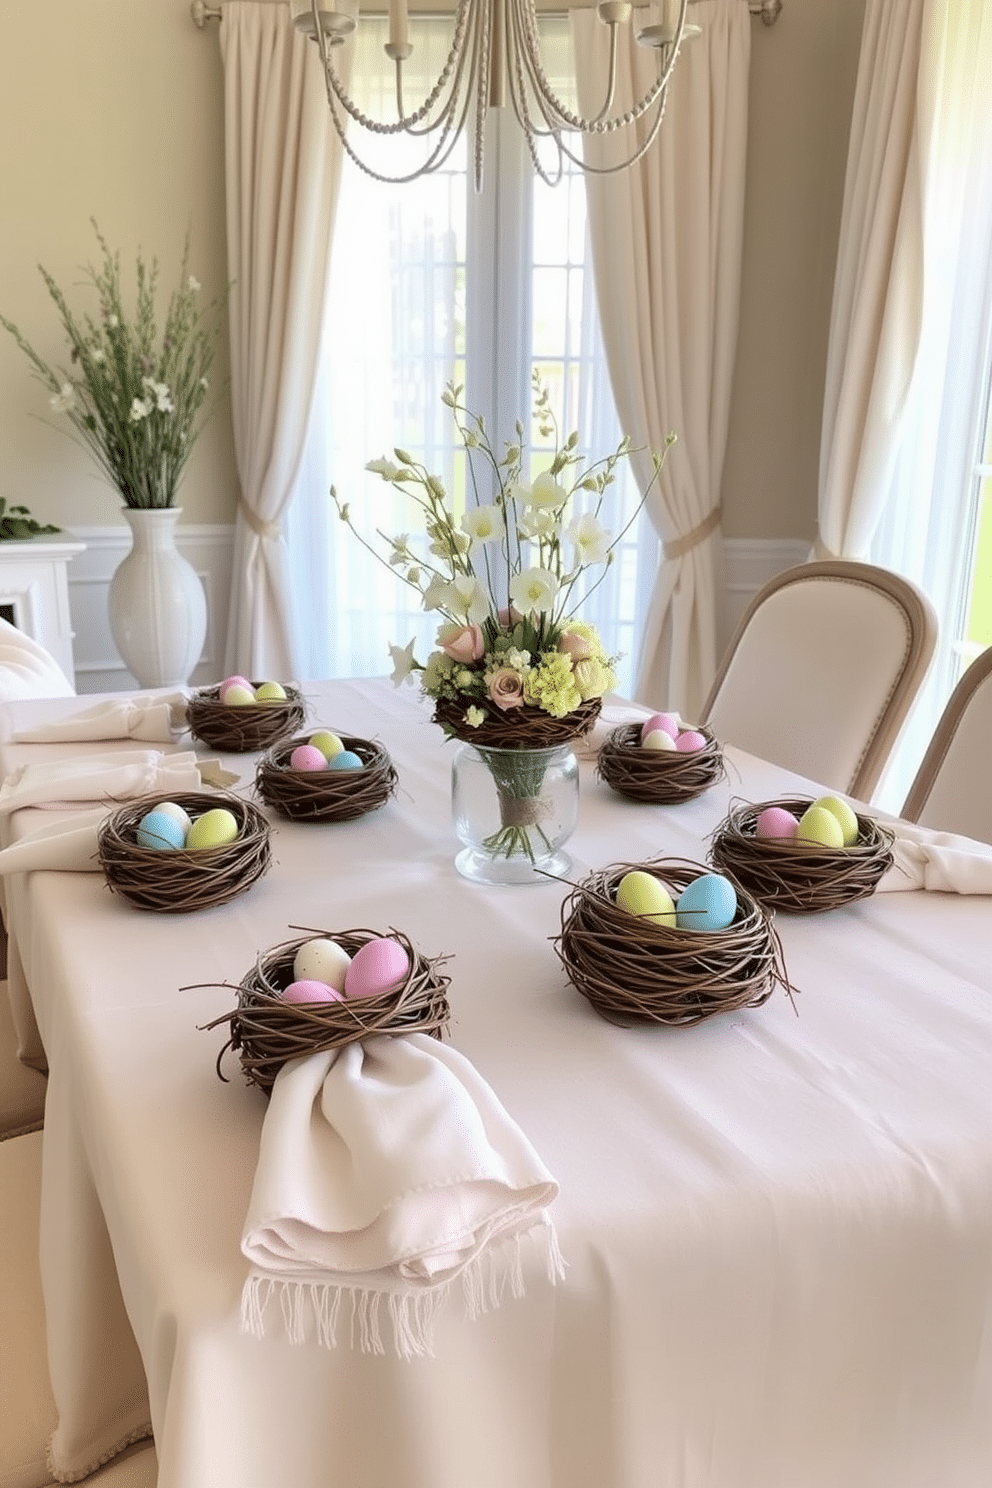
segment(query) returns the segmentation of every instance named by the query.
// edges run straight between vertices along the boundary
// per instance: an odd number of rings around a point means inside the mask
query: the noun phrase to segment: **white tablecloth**
[[[879,896],[825,916],[777,918],[799,1016],[785,996],[689,1029],[618,1029],[601,1020],[568,984],[552,948],[564,887],[480,888],[456,875],[448,796],[451,752],[415,692],[374,681],[313,686],[313,724],[382,740],[400,773],[397,797],[373,815],[345,825],[274,824],[274,868],[244,896],[221,908],[183,917],[144,915],[111,894],[97,873],[37,873],[8,881],[8,914],[52,1072],[46,1126],[42,1254],[53,1378],[63,1420],[54,1448],[64,1469],[89,1461],[152,1419],[163,1488],[801,1488],[987,1488],[992,1479],[992,899],[920,892]],[[238,1312],[246,1265],[239,1248],[266,1103],[230,1060],[224,1085],[213,1070],[224,1033],[197,1028],[234,1006],[230,989],[262,949],[307,928],[400,927],[425,953],[450,955],[451,1040],[489,1082],[561,1185],[553,1214],[568,1274],[553,1288],[537,1260],[528,1268],[526,1296],[472,1323],[441,1316],[434,1359],[409,1361],[242,1335]],[[619,799],[583,761],[573,877],[610,862],[666,854],[704,861],[709,837],[733,798],[759,800],[803,789],[796,778],[728,749],[729,779],[686,806],[647,808]],[[2,767],[44,757],[50,746],[0,745]],[[0,709],[0,736],[27,717],[27,704]],[[225,759],[250,783],[253,756]],[[9,830],[26,831],[32,812],[18,812]]]

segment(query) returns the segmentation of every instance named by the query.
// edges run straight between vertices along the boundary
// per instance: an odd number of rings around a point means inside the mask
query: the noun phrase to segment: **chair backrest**
[[[927,597],[908,579],[872,565],[843,560],[804,563],[778,574],[752,599],[726,652],[700,717],[719,739],[847,794],[868,801],[934,655],[938,619]]]
[[[992,647],[988,648],[973,661],[961,678],[947,702],[902,808],[902,817],[928,828],[964,835],[992,844]]]
[[[75,688],[49,652],[38,642],[0,616],[0,701],[10,701],[25,698],[66,697],[75,695]]]

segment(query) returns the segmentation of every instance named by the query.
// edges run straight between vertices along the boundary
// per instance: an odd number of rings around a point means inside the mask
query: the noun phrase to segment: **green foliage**
[[[62,529],[52,525],[38,523],[31,515],[28,508],[22,505],[13,505],[9,507],[4,499],[0,497],[0,540],[24,540],[38,535],[57,533]]]
[[[50,365],[36,352],[13,323],[0,315],[0,324],[12,335],[32,365],[34,375],[49,392],[52,411],[65,416],[129,508],[172,507],[181,475],[203,423],[198,418],[207,397],[224,301],[216,300],[204,311],[198,305],[199,282],[188,272],[189,240],[184,245],[178,286],[170,295],[160,336],[156,308],[159,273],[157,259],[149,264],[137,254],[135,312],[129,316],[124,304],[119,253],[111,251],[94,220],[93,225],[102,255],[100,266],[87,265],[82,273],[96,295],[96,313],[75,314],[48,270],[39,265],[69,347],[69,367]]]

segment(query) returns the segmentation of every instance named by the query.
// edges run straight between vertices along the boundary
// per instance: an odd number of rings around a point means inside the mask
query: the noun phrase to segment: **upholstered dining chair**
[[[937,639],[937,615],[928,599],[909,579],[875,566],[842,559],[805,563],[778,574],[760,590],[747,609],[723,657],[700,718],[724,742],[862,800],[869,800],[930,664]]]
[[[22,630],[0,616],[0,702],[28,698],[62,697],[76,695],[74,686],[45,647]]]
[[[988,647],[967,668],[948,699],[903,805],[901,816],[928,828],[959,834],[992,844],[992,646]]]
[[[0,1253],[0,1488],[47,1488],[55,1482],[47,1466],[47,1443],[56,1425],[56,1413],[48,1369],[44,1307],[39,1266],[39,1225],[42,1136],[40,1132],[0,1140],[0,1212],[3,1216],[4,1241]],[[153,1445],[145,1441],[84,1479],[93,1488],[156,1488],[157,1461]]]

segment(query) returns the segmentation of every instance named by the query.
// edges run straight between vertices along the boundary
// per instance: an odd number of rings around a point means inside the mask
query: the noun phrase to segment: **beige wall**
[[[160,259],[165,285],[173,277],[187,225],[191,232],[193,267],[209,296],[224,280],[221,76],[215,25],[202,32],[192,25],[187,0],[51,0],[5,5],[0,60],[0,308],[50,360],[64,350],[53,309],[35,266],[40,259],[65,288],[78,265],[94,257],[91,215],[128,265],[139,247]],[[864,0],[787,0],[775,27],[753,20],[753,66],[742,324],[724,494],[726,535],[739,538],[813,537],[824,359],[847,137]],[[31,414],[48,415],[47,400],[11,339],[0,332],[0,496],[29,505],[37,517],[69,526],[115,522],[118,501],[96,476],[85,453]],[[194,450],[182,496],[186,522],[215,523],[232,519],[237,489],[226,403]]]

